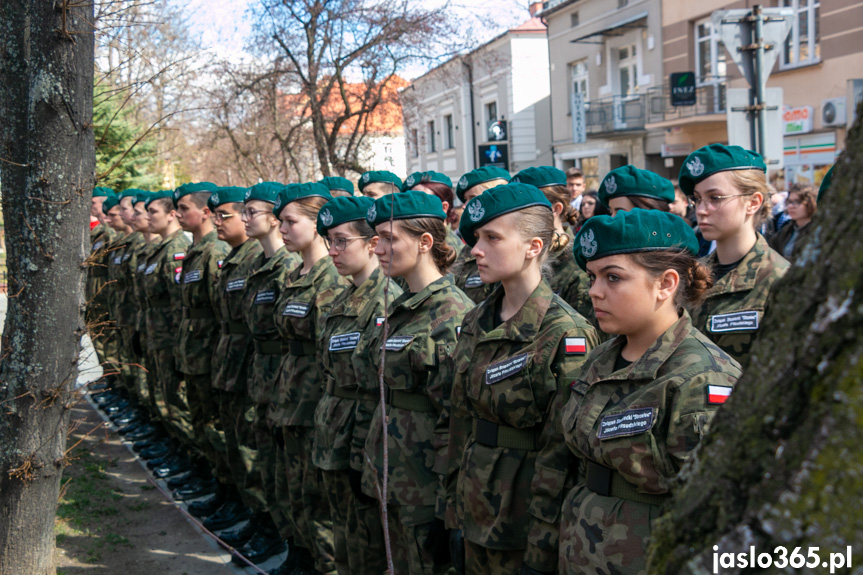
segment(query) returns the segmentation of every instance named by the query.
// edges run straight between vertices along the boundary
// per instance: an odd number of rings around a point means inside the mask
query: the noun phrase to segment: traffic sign
[[[730,56],[751,87],[756,87],[757,83],[755,67],[755,59],[749,54],[756,48],[755,43],[765,44],[760,72],[762,82],[766,81],[779,55],[781,47],[793,24],[794,13],[792,8],[762,8],[761,12],[763,19],[761,26],[762,31],[760,39],[753,36],[755,22],[751,20],[751,11],[747,9],[721,10],[712,13],[712,22],[714,30],[718,30],[720,37]]]
[[[782,168],[784,159],[783,138],[784,127],[782,113],[783,92],[782,88],[766,88],[765,97],[766,111],[764,125],[764,149],[762,153],[771,170]],[[740,146],[747,149],[752,149],[752,130],[756,127],[752,121],[752,112],[748,112],[743,109],[749,106],[751,94],[749,89],[745,88],[728,89],[726,95],[728,144]]]

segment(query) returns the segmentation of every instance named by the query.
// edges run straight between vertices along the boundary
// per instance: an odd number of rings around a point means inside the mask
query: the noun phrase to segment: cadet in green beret
[[[612,217],[621,211],[628,211],[634,208],[652,209],[668,212],[669,206],[675,199],[674,185],[668,180],[657,175],[651,171],[639,169],[631,165],[626,165],[609,172],[601,183],[598,192],[599,201],[610,211]]]
[[[770,216],[770,190],[766,178],[766,166],[760,155],[737,146],[714,144],[699,149],[688,156],[680,171],[679,186],[693,200],[699,228],[705,240],[715,242],[715,250],[703,260],[713,273],[715,284],[707,292],[701,305],[691,310],[693,323],[724,350],[740,361],[747,355],[764,319],[771,290],[788,269],[789,263],[769,246],[766,239],[755,229]]]
[[[359,190],[363,196],[373,199],[379,198],[383,196],[401,191],[402,182],[400,178],[391,172],[387,171],[370,171],[362,174],[358,183]]]
[[[85,288],[86,307],[85,312],[86,324],[100,365],[106,365],[104,345],[105,339],[102,335],[103,322],[107,320],[107,293],[103,288],[108,278],[108,272],[107,263],[108,253],[105,248],[114,238],[115,232],[108,224],[107,218],[102,209],[104,201],[109,197],[115,195],[113,191],[104,187],[95,187],[92,192],[90,208],[90,217],[91,223],[90,234],[91,250],[85,262],[87,273]],[[114,376],[109,376],[105,379],[111,380]]]
[[[118,318],[118,304],[120,295],[117,283],[123,251],[126,245],[125,239],[130,230],[122,219],[119,196],[111,195],[104,198],[102,209],[107,225],[113,232],[112,239],[104,245],[104,254],[101,259],[107,272],[107,281],[102,289],[104,315],[100,334],[104,358],[103,371],[114,379],[118,386],[126,395],[127,402],[132,398],[128,395],[134,392],[127,379],[128,369],[123,369],[124,357]]]
[[[326,177],[317,182],[325,186],[333,197],[344,196],[354,196],[355,189],[354,185],[351,181],[343,177],[334,176],[330,177]]]
[[[694,232],[684,220],[670,213],[636,208],[613,216],[596,216],[587,221],[576,237],[575,256],[578,264],[592,276],[591,294],[601,330],[619,335],[595,348],[572,384],[564,407],[550,411],[556,418],[548,428],[555,434],[538,457],[533,485],[531,544],[548,554],[558,537],[533,538],[538,520],[547,526],[560,522],[558,561],[532,565],[535,573],[576,574],[606,572],[625,575],[646,573],[646,552],[653,523],[678,480],[677,474],[701,439],[718,407],[726,400],[742,373],[739,364],[695,328],[685,308],[696,306],[710,284],[710,271],[696,260],[698,245]]]
[[[592,325],[552,291],[541,271],[556,237],[552,204],[538,187],[520,182],[494,187],[468,202],[459,230],[476,258],[483,282],[498,285],[491,295],[466,315],[455,352],[447,472],[441,510],[451,534],[451,552],[459,574],[518,574],[522,569],[528,544],[531,481],[533,477],[536,455],[546,439],[541,433],[555,396],[574,379],[588,352],[599,343]]]
[[[443,522],[434,515],[438,488],[446,470],[449,400],[453,372],[452,361],[459,326],[473,303],[455,284],[452,275],[447,273],[455,255],[445,241],[445,213],[439,199],[433,195],[411,191],[379,198],[368,210],[367,220],[380,238],[375,251],[385,276],[405,278],[408,290],[390,304],[387,320],[377,330],[368,346],[375,366],[380,364],[387,390],[388,470],[383,465],[382,412],[375,410],[364,449],[363,492],[388,504],[389,529],[395,572],[415,575],[445,572],[448,567],[447,534]],[[377,491],[383,484],[384,473],[387,477],[387,488],[383,494]]]
[[[289,506],[283,511],[294,521],[297,549],[301,546],[300,567],[324,573],[335,573],[332,524],[322,480],[322,470],[312,463],[312,444],[314,433],[314,412],[323,394],[325,382],[316,344],[320,323],[335,299],[347,287],[347,281],[340,276],[330,257],[322,235],[318,233],[316,225],[320,208],[333,198],[325,186],[316,183],[288,184],[281,193],[274,209],[281,221],[280,231],[287,250],[300,254],[302,262],[289,272],[274,309],[274,317],[282,345],[280,375],[267,417],[275,432],[283,435],[284,447],[277,455],[277,467],[287,478],[285,489],[278,493],[280,502]]]
[[[285,541],[297,536],[288,517],[283,516],[284,502],[280,502],[277,495],[277,484],[283,489],[284,469],[276,467],[276,459],[281,450],[281,433],[277,438],[267,420],[267,412],[278,382],[282,350],[276,324],[276,301],[290,271],[299,261],[297,256],[288,252],[279,230],[280,221],[273,211],[284,185],[276,182],[262,182],[246,190],[242,218],[248,236],[259,241],[263,251],[245,282],[243,307],[244,319],[253,342],[254,352],[251,359],[246,393],[253,407],[247,411],[243,420],[249,423],[255,442],[254,451],[248,446],[242,450],[247,468],[258,472],[261,480],[260,488],[261,506],[265,510],[248,523],[255,527],[254,535],[237,551],[254,563],[259,563],[285,550]],[[249,533],[233,533],[240,543]],[[235,563],[244,565],[241,560],[234,559]]]
[[[325,392],[316,409],[313,451],[313,463],[323,470],[323,479],[333,524],[335,565],[339,573],[383,573],[387,568],[382,526],[377,501],[362,492],[363,447],[369,432],[369,425],[380,399],[377,369],[371,358],[371,341],[386,314],[385,297],[392,301],[403,293],[393,281],[389,285],[374,253],[378,238],[366,219],[367,210],[375,203],[369,198],[336,198],[325,205],[318,214],[317,229],[329,247],[329,254],[339,274],[352,282],[334,301],[319,330],[318,348],[325,379]]]
[[[457,287],[461,289],[477,304],[485,300],[494,288],[494,284],[484,284],[478,272],[475,259],[469,247],[463,247],[459,252],[452,269],[456,282]],[[456,187],[456,194],[463,204],[487,190],[510,182],[510,173],[501,168],[493,167],[483,167],[464,174],[459,180]]]
[[[434,195],[440,199],[444,210],[447,216],[446,220],[448,232],[446,238],[447,244],[458,254],[465,245],[452,229],[457,217],[454,211],[454,194],[451,179],[444,174],[433,171],[415,172],[406,179],[402,187],[402,191],[418,191]]]

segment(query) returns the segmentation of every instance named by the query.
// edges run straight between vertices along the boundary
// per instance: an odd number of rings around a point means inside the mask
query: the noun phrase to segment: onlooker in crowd
[[[566,182],[567,188],[571,195],[571,207],[577,210],[580,209],[583,194],[585,187],[585,179],[582,171],[577,168],[573,167],[566,170]]]
[[[770,242],[771,247],[793,263],[805,243],[805,239],[809,234],[811,218],[817,209],[816,189],[810,185],[799,185],[795,184],[789,192],[786,204],[786,211],[791,221],[788,225],[783,226],[773,237]]]
[[[595,215],[597,215],[597,208],[603,208],[598,201],[598,195],[596,191],[590,190],[591,191],[584,192],[579,210],[578,227],[575,231],[579,231],[586,221]]]
[[[696,219],[693,206],[679,186],[675,184],[674,188],[675,194],[675,200],[669,204],[669,211],[674,214],[686,220],[693,228],[696,224]]]

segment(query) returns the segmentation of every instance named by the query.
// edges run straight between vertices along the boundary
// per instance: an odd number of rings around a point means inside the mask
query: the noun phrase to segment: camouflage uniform
[[[114,291],[116,299],[116,321],[119,334],[121,369],[128,389],[141,400],[145,398],[139,393],[137,372],[141,369],[139,359],[134,349],[133,341],[135,333],[135,322],[137,314],[137,304],[134,297],[133,277],[131,272],[136,264],[138,249],[145,243],[143,233],[135,231],[126,236],[124,249],[113,257],[109,266],[109,274],[116,282]]]
[[[189,247],[182,263],[183,268],[180,283],[183,309],[177,339],[176,358],[178,370],[184,374],[190,419],[193,430],[196,447],[209,463],[217,479],[224,485],[230,484],[230,475],[224,455],[224,445],[219,450],[214,448],[210,440],[212,436],[216,436],[219,417],[216,397],[211,388],[211,352],[216,346],[221,331],[214,310],[220,267],[229,250],[229,246],[217,238],[217,231],[211,231]]]
[[[646,572],[646,551],[651,533],[651,523],[660,513],[662,503],[667,500],[680,468],[701,439],[717,407],[722,403],[742,374],[739,364],[694,328],[688,315],[684,313],[637,361],[617,371],[614,366],[627,340],[622,335],[598,347],[589,357],[580,376],[571,386],[570,396],[554,429],[558,436],[540,455],[533,487],[534,522],[531,532],[531,543],[553,552],[553,539],[536,536],[543,525],[553,525],[561,509],[559,564],[560,574],[600,573],[640,574]],[[559,496],[567,487],[567,468],[577,468],[577,476],[561,508]],[[564,452],[562,440],[575,457]]]
[[[588,275],[576,264],[572,248],[574,239],[570,234],[566,233],[568,239],[567,243],[558,250],[549,255],[552,272],[549,282],[552,291],[567,303],[584,318],[590,318],[593,314],[592,302],[589,296],[590,282]]]
[[[131,281],[133,288],[133,298],[136,304],[137,312],[134,319],[134,331],[133,344],[140,364],[145,369],[137,370],[137,387],[152,418],[159,417],[159,410],[156,401],[157,394],[154,388],[157,382],[155,364],[147,344],[146,325],[146,318],[149,305],[143,285],[149,258],[153,255],[161,243],[161,240],[154,240],[141,244],[136,251],[134,272]]]
[[[471,255],[471,247],[465,245],[458,255],[451,269],[453,275],[455,279],[456,286],[460,289],[476,304],[482,303],[491,293],[498,284],[484,284],[481,279],[478,270],[475,257]]]
[[[129,244],[131,234],[127,235],[117,233],[114,240],[106,245],[107,254],[106,261],[108,273],[108,281],[104,289],[107,293],[107,302],[111,324],[111,328],[104,332],[105,337],[106,360],[114,364],[108,368],[112,373],[117,375],[117,381],[130,394],[134,392],[134,387],[131,383],[131,372],[128,366],[131,358],[126,352],[125,343],[123,335],[124,313],[121,307],[125,282],[122,267],[123,257]]]
[[[146,321],[147,344],[156,372],[156,400],[161,414],[175,438],[186,446],[191,445],[192,433],[182,381],[175,362],[174,347],[182,313],[182,300],[179,281],[184,257],[190,242],[180,229],[162,240],[148,261],[144,273],[143,287],[148,301]]]
[[[445,239],[446,244],[453,248],[454,252],[458,255],[466,245],[453,229],[447,226],[447,233]]]
[[[388,491],[384,494],[388,507],[390,536],[396,573],[413,575],[439,573],[446,569],[434,544],[447,535],[435,519],[435,505],[446,456],[449,431],[448,418],[453,355],[456,346],[458,329],[473,303],[455,284],[452,276],[448,275],[432,283],[416,294],[404,293],[392,303],[388,321],[387,340],[383,342],[383,326],[377,330],[370,346],[373,362],[381,364],[381,347],[385,344],[384,378],[387,388],[388,471],[383,468],[383,446],[381,412],[375,409],[363,455],[372,463],[365,466],[363,478],[363,493],[375,497],[384,472],[388,472]]]
[[[691,310],[693,324],[726,352],[739,361],[748,354],[767,310],[768,297],[777,280],[784,276],[790,264],[768,245],[764,237],[758,234],[756,243],[734,270],[730,271],[706,292],[704,301],[698,308]],[[712,270],[719,264],[715,251],[701,261]]]
[[[317,337],[320,324],[333,302],[347,286],[346,280],[339,275],[330,257],[325,256],[313,264],[307,274],[301,275],[302,263],[291,272],[277,302],[274,313],[283,348],[279,382],[276,395],[267,416],[274,427],[283,430],[285,446],[276,471],[286,470],[287,483],[283,492],[278,495],[281,502],[287,499],[290,505],[288,512],[294,523],[295,534],[300,544],[313,552],[316,569],[323,573],[335,573],[332,524],[322,484],[322,470],[312,464],[311,457],[315,410],[323,394],[325,381],[318,355]]]
[[[255,405],[246,393],[246,386],[251,358],[254,350],[252,338],[243,318],[243,301],[246,291],[247,279],[262,262],[262,247],[256,239],[250,239],[233,249],[224,259],[214,299],[215,314],[221,325],[221,335],[212,353],[212,386],[219,403],[219,414],[224,436],[225,454],[233,481],[238,488],[245,505],[256,511],[262,511],[263,491],[260,474],[257,469],[247,467],[246,462],[254,460],[256,453],[253,430],[246,418],[247,411],[254,413]]]
[[[333,525],[335,563],[339,573],[383,573],[386,569],[382,527],[376,500],[363,495],[358,498],[351,485],[349,467],[356,472],[362,472],[362,448],[368,433],[368,426],[379,400],[377,370],[371,359],[369,351],[370,339],[379,328],[378,323],[385,315],[384,291],[387,287],[387,277],[377,268],[366,281],[358,287],[350,286],[334,301],[321,329],[318,344],[320,360],[326,375],[326,391],[316,407],[312,458],[314,465],[323,470],[323,480]],[[389,301],[401,295],[403,291],[391,280]]]
[[[253,431],[256,449],[254,453],[243,451],[247,469],[260,473],[262,492],[261,504],[267,509],[280,533],[284,536],[291,534],[291,527],[283,513],[276,495],[276,481],[284,481],[282,469],[277,472],[276,458],[283,440],[280,432],[277,438],[266,417],[269,403],[273,400],[278,381],[282,350],[275,321],[276,301],[284,285],[291,266],[295,265],[298,259],[295,254],[290,254],[283,245],[268,259],[261,254],[260,261],[252,265],[255,271],[247,278],[243,306],[244,318],[253,340],[254,351],[250,363],[250,376],[247,381],[247,395],[254,406],[243,417]]]
[[[554,295],[549,284],[542,280],[520,310],[511,318],[501,324],[497,309],[505,294],[503,288],[497,288],[487,300],[469,313],[463,323],[455,356],[448,454],[441,466],[447,464],[445,517],[448,529],[462,529],[466,544],[466,570],[470,573],[517,574],[521,567],[527,542],[529,523],[524,520],[530,511],[530,487],[538,451],[548,439],[542,432],[555,396],[576,378],[588,352],[598,344],[593,327],[558,296]]]
[[[87,277],[85,289],[86,307],[86,322],[100,365],[107,366],[105,343],[111,319],[109,315],[108,298],[109,291],[105,289],[108,279],[108,260],[109,254],[107,247],[115,238],[116,232],[108,226],[103,224],[99,224],[90,230],[91,252],[85,263],[87,270]]]

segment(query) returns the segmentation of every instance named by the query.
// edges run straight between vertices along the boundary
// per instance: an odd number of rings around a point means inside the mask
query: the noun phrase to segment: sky
[[[216,58],[235,60],[244,57],[244,45],[251,32],[250,24],[246,14],[247,8],[256,0],[171,0],[178,6],[185,9],[188,15],[191,32],[199,37],[204,47]],[[495,23],[495,27],[490,27],[475,39],[481,43],[498,35],[506,29],[519,25],[529,18],[528,0],[452,0],[452,10],[461,17],[470,18],[476,15]],[[431,7],[443,4],[447,0],[418,0]],[[427,70],[418,69],[410,71],[407,75],[409,79],[420,75]]]

